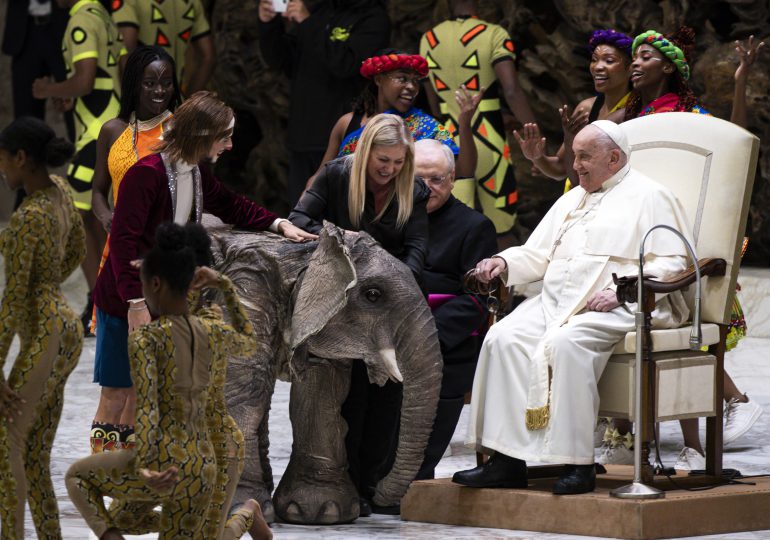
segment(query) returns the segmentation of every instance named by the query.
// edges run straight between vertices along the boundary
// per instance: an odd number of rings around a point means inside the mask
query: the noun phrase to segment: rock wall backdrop
[[[597,28],[614,28],[632,35],[651,28],[667,33],[686,23],[696,29],[697,53],[694,63],[692,85],[706,107],[717,117],[729,118],[733,91],[733,75],[737,60],[733,42],[753,34],[761,38],[770,38],[770,0],[480,0],[481,17],[507,27],[517,46],[519,78],[553,152],[562,141],[556,108],[563,103],[573,105],[592,93],[586,43],[591,31]],[[222,159],[218,172],[234,187],[284,215],[288,209],[283,200],[287,154],[284,143],[289,87],[284,77],[268,69],[261,58],[258,43],[257,0],[204,0],[215,37],[218,59],[212,87],[239,112],[234,151]],[[770,266],[770,56],[770,41],[752,72],[748,85],[749,129],[763,140],[747,233],[751,239],[744,264]],[[392,46],[415,50],[422,33],[448,16],[447,0],[389,0],[388,7],[393,27]],[[511,146],[519,183],[521,206],[518,234],[523,240],[562,190],[562,184],[530,175],[530,168],[514,142]],[[7,121],[8,87],[1,87],[0,119]],[[7,61],[0,63],[0,80],[4,85],[10,72]],[[0,16],[4,16],[6,0],[0,0]]]

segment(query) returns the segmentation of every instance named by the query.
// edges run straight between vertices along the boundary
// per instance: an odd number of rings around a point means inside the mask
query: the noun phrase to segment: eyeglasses
[[[415,180],[424,182],[425,183],[437,187],[441,186],[448,178],[449,174],[447,174],[440,176],[432,176],[426,177],[420,176],[416,176]]]
[[[404,87],[411,83],[413,86],[418,87],[422,84],[424,78],[414,77],[409,77],[402,75],[387,75],[391,80]]]

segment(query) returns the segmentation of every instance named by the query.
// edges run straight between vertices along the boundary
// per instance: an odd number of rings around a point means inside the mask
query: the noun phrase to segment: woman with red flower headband
[[[474,176],[476,157],[475,147],[461,154],[451,133],[434,118],[414,105],[423,79],[427,76],[429,68],[426,59],[419,55],[413,55],[392,49],[386,49],[379,54],[365,60],[360,69],[360,74],[370,81],[354,103],[353,111],[340,117],[332,130],[322,164],[334,159],[354,152],[366,124],[373,115],[382,113],[395,114],[403,118],[414,141],[428,138],[437,140],[448,146],[456,156],[458,176]],[[466,112],[460,121],[468,127],[466,131],[470,136],[470,120],[481,98],[482,91],[472,96],[463,88],[456,93],[456,98],[462,110]],[[306,187],[310,188],[319,171],[309,179]]]

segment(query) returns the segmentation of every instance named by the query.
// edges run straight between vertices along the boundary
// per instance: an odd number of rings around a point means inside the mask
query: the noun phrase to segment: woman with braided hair
[[[309,179],[306,188],[310,187],[325,163],[335,158],[351,154],[355,151],[365,126],[372,117],[382,113],[395,114],[403,119],[414,141],[428,138],[437,140],[448,146],[456,156],[458,176],[473,177],[477,155],[472,140],[470,121],[483,93],[472,95],[463,87],[457,90],[455,97],[463,112],[459,119],[461,126],[466,125],[467,129],[460,129],[460,136],[467,135],[469,151],[461,152],[455,142],[451,133],[441,123],[421,109],[414,106],[423,79],[427,76],[429,69],[426,59],[419,55],[414,55],[393,49],[387,49],[364,61],[360,69],[361,74],[369,82],[353,105],[353,111],[340,117],[331,131],[327,148],[318,171]]]

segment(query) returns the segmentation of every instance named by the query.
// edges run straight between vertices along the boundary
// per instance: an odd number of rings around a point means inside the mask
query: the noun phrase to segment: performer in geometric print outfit
[[[77,316],[68,306],[59,286],[79,265],[85,253],[84,232],[82,222],[63,179],[48,174],[47,167],[60,167],[73,155],[73,144],[55,136],[53,130],[40,120],[23,116],[0,133],[0,173],[12,189],[24,188],[28,195],[11,218],[10,225],[0,233],[0,250],[4,259],[6,284],[0,309],[0,518],[2,539],[20,539],[24,537],[24,505],[28,502],[39,538],[61,538],[57,504],[49,469],[50,455],[63,404],[63,392],[67,378],[77,364],[82,345],[82,328]],[[6,382],[2,368],[15,334],[20,338],[19,352]]]
[[[477,92],[485,88],[484,97],[472,122],[473,133],[478,155],[475,179],[458,179],[452,194],[473,209],[477,196],[483,212],[494,224],[499,236],[508,233],[515,223],[517,194],[513,168],[510,162],[510,153],[501,113],[501,99],[505,100],[508,106],[520,123],[534,122],[534,117],[518,81],[515,65],[514,45],[505,29],[477,18],[477,8],[474,0],[452,0],[451,5],[453,18],[443,22],[424,34],[420,43],[420,54],[426,58],[431,71],[428,97],[432,103],[433,114],[441,113],[447,127],[453,133],[457,132],[459,108],[454,98],[454,91],[462,85],[469,91]]]
[[[145,301],[158,319],[132,333],[129,345],[132,377],[137,390],[136,448],[92,455],[75,463],[67,472],[66,485],[73,502],[99,538],[122,539],[117,522],[124,523],[130,516],[113,516],[104,507],[103,494],[128,501],[138,520],[145,520],[156,504],[163,504],[159,526],[161,539],[201,538],[212,495],[218,489],[217,464],[209,430],[213,422],[210,398],[213,370],[224,364],[229,355],[246,356],[253,352],[255,345],[253,329],[228,279],[208,268],[196,269],[196,247],[209,242],[205,232],[199,225],[180,226],[170,222],[157,227],[155,245],[144,259],[140,273]],[[216,286],[222,290],[232,323],[227,325],[214,310],[201,310],[198,315],[190,315],[186,297],[194,277],[194,288]],[[238,510],[243,534],[250,520],[246,509]],[[144,512],[135,511],[144,502]]]

